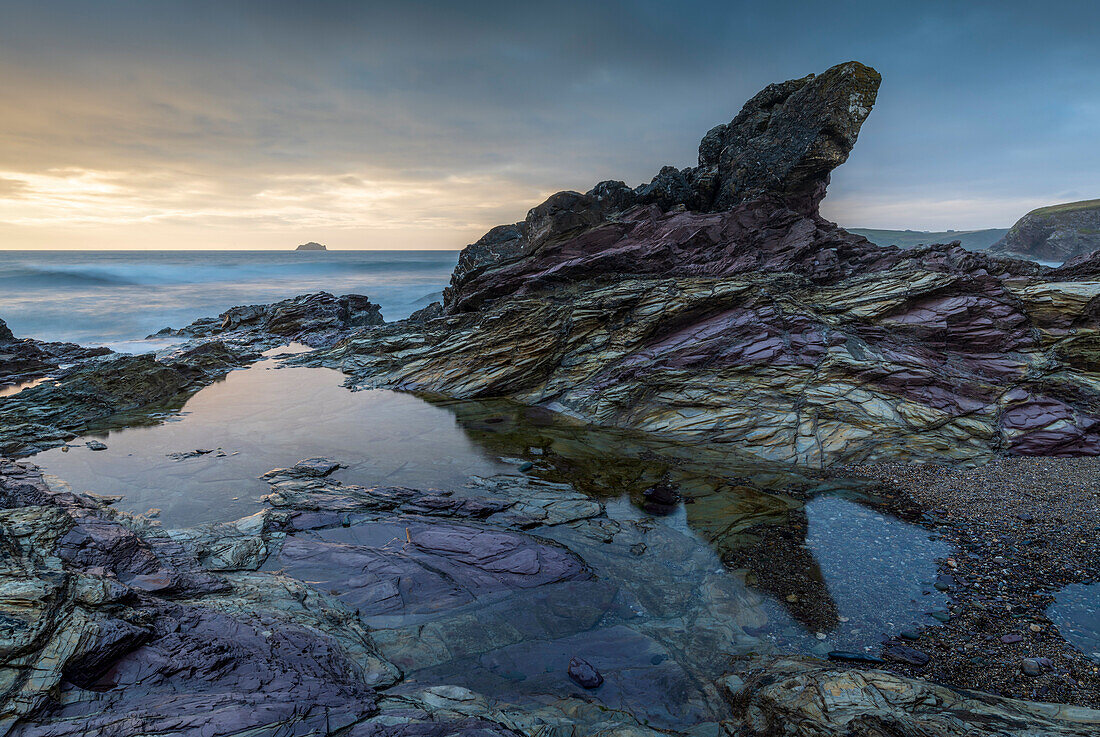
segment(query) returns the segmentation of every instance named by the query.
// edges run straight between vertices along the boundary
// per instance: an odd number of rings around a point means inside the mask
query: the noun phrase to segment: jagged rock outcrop
[[[682,170],[665,166],[651,183],[632,190],[620,181],[604,181],[586,193],[560,192],[529,212],[525,222],[497,227],[462,252],[443,302],[450,313],[475,309],[485,300],[515,291],[541,265],[571,264],[575,254],[601,252],[621,260],[597,265],[596,272],[667,273],[668,264],[658,264],[653,257],[631,269],[629,260],[637,251],[620,253],[616,243],[630,234],[632,224],[650,221],[669,209],[719,214],[737,209],[737,214],[709,219],[708,226],[737,230],[732,236],[774,228],[790,232],[794,227],[812,230],[820,220],[815,214],[828,184],[830,172],[847,158],[874,103],[881,78],[876,71],[855,61],[836,66],[821,74],[771,85],[753,97],[730,123],[709,130],[699,146],[699,166]],[[699,274],[700,265],[721,254],[700,244],[682,245],[668,254],[680,266],[679,273]],[[618,215],[633,208],[644,208],[631,219],[623,221]],[[659,233],[639,233],[638,238],[658,243]],[[723,274],[723,265],[716,265],[703,273]],[[588,238],[575,238],[585,230]],[[690,254],[689,263],[678,263]]]
[[[236,306],[212,318],[204,318],[178,330],[166,329],[157,335],[206,338],[213,336],[222,336],[238,342],[277,339],[284,343],[290,341],[298,342],[313,346],[329,345],[349,331],[383,324],[379,305],[372,303],[367,296],[352,294],[337,297],[325,291],[299,296],[271,304]]]
[[[246,365],[259,357],[251,348],[212,341],[188,347],[169,357],[159,358],[151,354],[137,355],[116,354],[84,361],[72,367],[55,371],[55,381],[26,389],[13,396],[0,398],[0,454],[23,454],[58,444],[86,431],[93,425],[120,413],[183,398],[236,368]]]
[[[301,361],[343,369],[354,384],[431,392],[460,398],[506,396],[604,424],[729,445],[766,460],[808,465],[896,458],[976,460],[998,453],[1062,455],[1100,453],[1100,392],[1097,388],[1100,290],[1065,271],[998,255],[967,252],[956,244],[907,249],[880,247],[825,220],[816,211],[831,169],[845,159],[874,100],[879,75],[853,61],[818,76],[771,86],[752,99],[732,122],[709,132],[700,146],[700,170],[663,169],[654,183],[633,191],[620,182],[604,182],[586,194],[560,192],[530,211],[524,222],[495,228],[463,252],[444,298],[442,314],[363,332]],[[714,190],[699,187],[704,168]]]
[[[325,251],[328,249],[325,245],[312,241],[300,245],[296,247],[295,251]]]
[[[1029,212],[1013,225],[1005,237],[993,245],[990,250],[994,252],[1016,254],[1044,261],[1063,262],[1086,255],[1100,248],[1100,199],[1043,207]]]
[[[72,343],[58,342],[46,342],[29,339],[17,340],[4,321],[0,318],[0,387],[44,376],[55,370],[61,365],[75,363],[91,357],[109,354],[111,350],[104,347],[83,347]]]
[[[156,335],[189,338],[184,342],[150,355],[118,355],[105,348],[86,349],[72,344],[43,343],[31,340],[0,342],[0,384],[49,374],[50,382],[26,388],[14,395],[0,398],[0,453],[21,455],[57,445],[120,413],[162,410],[165,403],[178,402],[232,370],[261,359],[261,352],[296,341],[315,346],[330,345],[361,330],[375,328],[383,323],[378,306],[362,295],[335,296],[321,292],[300,296],[269,305],[236,306],[214,318],[201,319],[179,331],[167,328]]]

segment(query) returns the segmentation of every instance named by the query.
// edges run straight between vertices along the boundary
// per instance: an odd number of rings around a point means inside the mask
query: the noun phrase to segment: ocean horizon
[[[235,305],[268,303],[311,292],[326,291],[337,294],[362,293],[381,306],[386,320],[398,320],[440,298],[457,260],[459,251],[415,250],[298,252],[294,251],[0,251],[0,316],[17,336],[53,341],[69,341],[91,346],[101,345],[129,353],[155,350],[163,341],[145,339],[165,327],[181,327],[200,317],[215,315]]]

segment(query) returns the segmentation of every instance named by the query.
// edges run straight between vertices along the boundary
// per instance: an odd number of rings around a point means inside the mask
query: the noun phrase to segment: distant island
[[[326,251],[327,249],[325,245],[315,242],[310,242],[300,245],[294,250],[301,251]]]

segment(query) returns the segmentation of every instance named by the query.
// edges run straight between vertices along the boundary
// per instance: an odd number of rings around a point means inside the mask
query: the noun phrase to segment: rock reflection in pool
[[[819,569],[829,595],[836,608],[837,620],[833,629],[825,632],[826,640],[816,646],[817,651],[877,649],[880,640],[910,627],[930,623],[924,613],[945,606],[946,596],[931,585],[936,575],[938,559],[948,556],[951,547],[939,540],[930,540],[927,530],[880,513],[872,509],[836,496],[823,496],[810,501],[805,508],[808,525],[806,544]]]
[[[1091,659],[1100,662],[1100,584],[1073,584],[1065,587],[1056,594],[1054,603],[1048,608],[1047,615],[1069,642]]]
[[[333,370],[316,368],[276,368],[273,359],[229,374],[225,380],[204,388],[188,400],[177,418],[158,425],[122,428],[94,436],[107,444],[107,451],[89,452],[81,437],[67,453],[58,448],[37,454],[34,461],[78,491],[125,495],[118,508],[140,513],[157,507],[166,526],[182,527],[210,521],[228,521],[252,514],[269,487],[257,477],[265,472],[313,456],[333,457],[350,467],[337,473],[345,480],[359,484],[428,487],[461,486],[471,474],[488,475],[509,468],[490,458],[469,440],[450,413],[408,394],[380,390],[352,392],[342,386],[343,375]],[[177,460],[169,455],[198,449],[215,451]]]

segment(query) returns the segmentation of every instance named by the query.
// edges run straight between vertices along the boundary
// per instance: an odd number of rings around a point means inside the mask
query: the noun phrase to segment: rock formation
[[[978,737],[1084,737],[1100,731],[1100,712],[1078,707],[1036,703],[959,690],[875,670],[851,671],[808,659],[793,658],[758,662],[725,681],[742,737],[850,735],[864,737],[896,737],[912,735],[923,737],[953,737],[960,734]]]
[[[993,252],[1016,254],[1043,261],[1064,262],[1100,249],[1100,200],[1088,200],[1039,208],[1028,213],[1013,225],[1005,237],[990,247]]]
[[[954,243],[906,250],[877,246],[823,219],[816,211],[832,169],[845,160],[874,101],[879,75],[852,61],[817,76],[770,86],[750,100],[734,120],[707,133],[700,146],[700,166],[680,171],[666,167],[651,183],[633,190],[620,182],[603,182],[587,193],[561,192],[530,211],[522,223],[499,226],[463,251],[440,309],[359,334],[302,361],[343,369],[358,386],[393,387],[463,398],[507,396],[599,423],[728,445],[767,460],[812,466],[885,458],[981,459],[995,453],[1064,454],[1100,452],[1100,397],[1094,377],[1100,291],[1095,284],[1067,284],[1064,275],[1029,262],[964,250]]]
[[[4,321],[0,318],[0,387],[45,376],[57,369],[60,365],[75,363],[91,357],[109,354],[111,350],[103,347],[87,348],[72,343],[56,342],[46,342],[29,339],[17,340]]]
[[[325,245],[315,242],[309,242],[297,246],[296,251],[326,251],[327,249]]]
[[[157,335],[206,338],[213,336],[229,337],[237,341],[280,339],[282,343],[292,341],[314,346],[328,345],[350,330],[379,325],[384,322],[378,305],[372,303],[363,295],[350,294],[336,297],[326,292],[302,295],[272,304],[236,306],[213,318],[204,318],[178,330],[166,329]]]
[[[188,348],[171,357],[159,359],[152,355],[113,355],[85,361],[55,372],[55,381],[26,389],[16,395],[0,399],[0,454],[30,453],[43,448],[57,445],[86,431],[95,423],[104,421],[117,414],[182,399],[234,369],[259,358],[255,352],[215,341]]]

